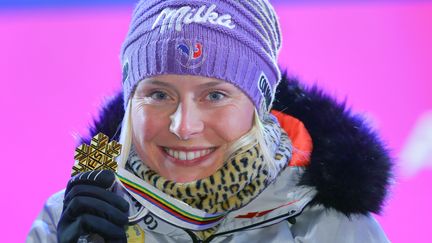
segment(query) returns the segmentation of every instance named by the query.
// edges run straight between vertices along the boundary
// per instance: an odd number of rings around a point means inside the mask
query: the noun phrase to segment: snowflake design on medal
[[[199,67],[204,63],[205,59],[205,58],[203,50],[203,46],[201,43],[197,42],[193,44],[191,41],[187,41],[184,43],[178,44],[176,49],[180,54],[180,56],[178,60],[179,64],[186,68],[191,69],[193,69]]]
[[[96,170],[107,170],[116,171],[117,167],[117,163],[113,160],[120,155],[122,145],[115,141],[109,142],[109,137],[102,133],[99,133],[92,138],[90,145],[83,144],[76,148],[74,158],[77,162],[72,169],[72,177],[79,173],[84,172]]]

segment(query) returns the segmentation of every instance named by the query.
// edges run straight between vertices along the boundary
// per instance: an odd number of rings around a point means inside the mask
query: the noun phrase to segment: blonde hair
[[[277,168],[274,159],[273,153],[268,145],[265,140],[265,131],[263,122],[261,120],[257,110],[255,108],[254,115],[254,119],[252,127],[248,132],[241,137],[230,144],[228,149],[224,158],[225,161],[229,160],[234,157],[237,150],[241,148],[247,150],[257,145],[258,145],[263,156],[264,162],[268,164],[269,177],[274,179],[277,174]]]
[[[238,139],[230,143],[224,157],[224,161],[230,160],[240,148],[247,150],[257,145],[260,147],[264,160],[264,162],[268,164],[269,177],[274,178],[277,173],[277,169],[275,163],[273,154],[269,146],[265,141],[265,132],[264,126],[258,114],[258,112],[255,108],[254,115],[254,119],[252,127],[248,132]],[[117,158],[117,162],[120,168],[124,168],[128,159],[132,143],[132,137],[131,110],[131,99],[129,99],[124,116],[122,123],[122,127],[120,136],[119,143],[122,144],[121,155]]]

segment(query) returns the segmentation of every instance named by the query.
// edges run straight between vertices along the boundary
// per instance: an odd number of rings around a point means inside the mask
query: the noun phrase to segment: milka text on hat
[[[204,5],[199,8],[193,8],[189,6],[184,6],[178,9],[166,8],[161,12],[153,24],[152,29],[156,28],[159,22],[162,21],[160,33],[164,33],[166,29],[171,29],[175,23],[175,30],[181,32],[183,25],[187,25],[193,23],[206,23],[208,22],[212,24],[217,25],[223,26],[230,29],[234,29],[236,24],[233,24],[231,15],[227,14],[220,14],[214,11],[217,6],[213,3],[207,10],[204,15],[202,15],[208,6]]]

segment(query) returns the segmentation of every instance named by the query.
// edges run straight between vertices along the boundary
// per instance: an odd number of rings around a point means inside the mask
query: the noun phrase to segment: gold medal
[[[102,133],[99,133],[92,138],[90,145],[83,144],[76,148],[74,156],[75,164],[72,169],[72,177],[79,173],[84,172],[96,170],[110,170],[115,172],[117,169],[117,164],[114,160],[118,155],[119,157],[121,151],[122,145],[116,141],[109,142],[109,137]]]

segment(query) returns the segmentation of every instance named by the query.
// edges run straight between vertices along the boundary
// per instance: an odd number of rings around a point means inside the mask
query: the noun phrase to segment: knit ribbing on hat
[[[263,106],[268,109],[274,96],[274,92],[281,75],[277,63],[277,59],[281,43],[281,38],[279,26],[275,12],[269,3],[265,0],[257,0],[235,1],[221,0],[217,1],[141,0],[134,11],[129,31],[122,47],[121,58],[123,65],[123,77],[124,101],[126,105],[132,90],[139,81],[155,75],[168,74],[195,75],[221,79],[233,84],[242,90],[254,103],[259,111]]]

